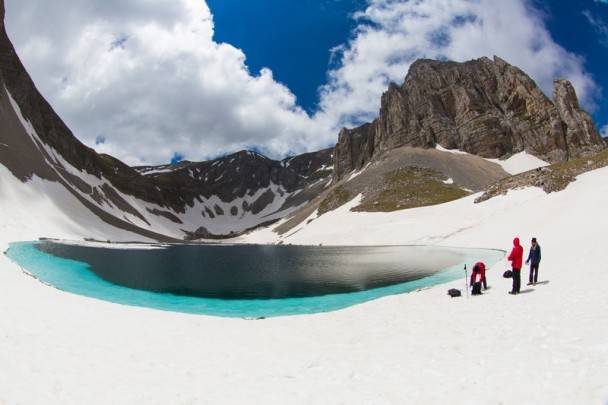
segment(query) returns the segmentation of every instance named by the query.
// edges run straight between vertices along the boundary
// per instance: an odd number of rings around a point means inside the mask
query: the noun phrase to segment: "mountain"
[[[324,190],[332,179],[333,167],[333,149],[326,149],[316,152],[303,154],[276,161],[255,152],[242,151],[215,160],[202,162],[183,162],[173,165],[134,167],[136,171],[162,190],[172,189],[186,203],[182,206],[174,207],[168,211],[146,208],[151,214],[163,216],[180,225],[187,239],[212,238],[234,236],[255,227],[273,222],[305,204]],[[199,225],[190,231],[185,228],[193,225]]]
[[[276,161],[251,151],[243,151],[206,162],[182,162],[173,165],[130,167],[109,155],[99,154],[79,141],[39,92],[19,59],[4,27],[4,2],[0,0],[0,162],[26,189],[41,181],[60,186],[52,192],[53,202],[66,217],[74,216],[63,204],[74,199],[87,216],[106,225],[153,240],[176,241],[235,237],[258,227],[283,220],[278,232],[289,232],[314,213],[321,214],[331,211],[361,195],[360,203],[352,210],[385,212],[441,203],[484,190],[510,175],[501,165],[483,158],[509,158],[523,152],[554,163],[600,151],[605,145],[589,115],[581,110],[573,86],[565,80],[555,81],[554,101],[548,98],[525,73],[498,58],[484,58],[463,63],[423,60],[414,62],[402,86],[392,84],[383,96],[378,120],[353,129],[342,129],[336,147]],[[37,195],[50,195],[47,186],[36,188]],[[460,149],[468,154],[446,152],[438,149]]]
[[[486,57],[462,63],[446,61],[418,60],[412,65],[402,85],[391,84],[382,97],[378,119],[353,129],[342,129],[334,153],[334,175],[331,187],[296,213],[275,231],[287,236],[304,221],[333,210],[360,196],[360,202],[353,207],[352,211],[386,212],[437,204],[460,198],[474,192],[484,191],[515,173],[506,171],[497,164],[511,160],[536,159],[523,165],[532,168],[547,164],[540,160],[559,162],[595,154],[606,146],[590,116],[581,109],[573,86],[566,80],[556,80],[553,101],[544,94],[532,79],[519,69],[496,57],[492,60]],[[504,190],[506,186],[496,186],[496,190]]]
[[[24,268],[0,254],[0,404],[32,404],[261,403],[265,404],[360,403],[390,404],[395,403],[496,403],[607,404],[608,392],[608,306],[606,261],[608,188],[608,149],[592,154],[602,143],[581,146],[574,140],[575,126],[568,122],[589,123],[574,103],[562,119],[558,103],[541,101],[549,110],[520,115],[482,102],[489,112],[470,124],[458,115],[441,122],[428,118],[428,103],[419,104],[420,116],[407,125],[454,128],[456,132],[428,142],[415,141],[424,132],[392,134],[368,124],[369,136],[350,139],[352,161],[342,162],[335,176],[333,150],[276,162],[246,151],[206,162],[131,168],[106,155],[99,155],[79,143],[38,93],[19,62],[4,32],[0,30],[0,249],[6,252],[11,242],[47,237],[68,239],[73,244],[93,246],[100,256],[109,249],[131,249],[125,268],[159,246],[83,244],[82,237],[117,241],[177,241],[203,234],[202,226],[215,235],[224,229],[235,232],[274,217],[283,219],[273,226],[252,231],[230,242],[308,245],[289,250],[310,256],[320,244],[341,253],[345,244],[371,254],[366,260],[379,261],[391,254],[386,246],[418,245],[416,255],[399,256],[406,271],[439,261],[426,246],[451,247],[469,266],[478,261],[488,262],[488,249],[509,252],[514,237],[519,235],[527,252],[531,237],[537,237],[543,252],[538,284],[522,287],[522,295],[508,295],[512,280],[501,277],[509,264],[504,259],[486,269],[490,288],[480,297],[466,298],[467,274],[459,265],[413,284],[411,293],[401,286],[356,294],[369,299],[388,292],[392,295],[333,312],[336,296],[324,296],[314,302],[330,312],[315,315],[242,320],[158,311],[92,299],[84,287],[77,295],[44,285],[26,272],[30,265],[45,269],[56,280],[65,279],[66,271],[85,279],[95,276],[78,263],[56,259],[53,267],[33,256],[22,257]],[[470,129],[494,115],[513,131],[496,141]],[[229,214],[232,206],[253,205],[271,188],[275,200],[258,214],[238,210],[236,218]],[[521,129],[545,124],[551,114],[564,141],[553,149],[548,132]],[[288,216],[275,208],[305,195],[316,196]],[[129,289],[130,302],[150,302],[152,295]],[[451,199],[480,189],[487,193],[478,193],[440,205],[401,209]],[[385,108],[404,108],[414,102],[404,100],[385,103]],[[446,291],[453,288],[463,291],[462,298],[448,298]],[[470,92],[482,85],[474,82],[462,86]],[[165,295],[160,299],[183,303],[179,297]],[[272,248],[259,261],[273,261]],[[215,306],[221,303],[202,301],[196,307]],[[523,142],[523,134],[538,137],[538,150],[533,138]],[[102,279],[98,291],[112,291]],[[359,259],[342,254],[344,263]],[[537,157],[556,162],[548,166]],[[285,306],[304,304],[294,299]],[[323,267],[313,268],[321,278]]]
[[[108,155],[99,154],[79,141],[38,91],[21,62],[7,35],[4,25],[4,3],[0,1],[0,15],[2,22],[0,33],[0,140],[0,162],[16,177],[25,183],[37,178],[61,184],[67,192],[78,199],[90,212],[108,224],[157,240],[178,240],[208,237],[232,236],[257,226],[277,220],[318,194],[331,179],[333,149],[291,157],[282,161],[274,161],[254,152],[240,152],[214,161],[195,163],[185,162],[174,166],[133,168]]]
[[[493,61],[486,57],[463,63],[428,60],[419,60],[412,65],[402,86],[392,84],[383,95],[378,119],[357,128],[341,130],[336,148],[335,177],[340,178],[374,160],[389,150],[402,146],[429,148],[439,145],[448,149],[457,149],[486,158],[503,158],[524,151],[550,162],[562,161],[601,150],[605,145],[591,117],[581,109],[573,86],[566,80],[556,80],[554,84],[554,101],[550,100],[529,76],[496,56]]]

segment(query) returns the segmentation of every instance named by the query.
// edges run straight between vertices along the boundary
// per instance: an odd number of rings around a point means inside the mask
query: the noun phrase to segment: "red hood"
[[[513,245],[516,246],[520,246],[520,239],[516,237],[513,241]]]

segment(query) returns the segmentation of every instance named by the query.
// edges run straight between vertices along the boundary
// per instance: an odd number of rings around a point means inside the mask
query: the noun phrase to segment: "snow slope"
[[[388,297],[341,311],[324,314],[252,321],[193,316],[120,306],[60,292],[29,278],[3,256],[0,262],[0,403],[38,404],[229,403],[305,404],[481,403],[605,403],[608,399],[608,297],[603,287],[608,281],[604,250],[608,225],[603,219],[608,200],[608,168],[584,174],[563,192],[547,195],[537,189],[519,190],[474,206],[472,197],[442,205],[385,214],[348,212],[345,207],[315,219],[284,242],[289,243],[434,243],[444,245],[507,248],[515,234],[526,240],[537,235],[544,251],[539,277],[544,283],[516,297],[506,294],[510,282],[499,276],[507,264],[501,263],[488,272],[491,288],[483,297],[448,299],[444,292],[452,286],[462,288],[462,281],[410,294]],[[88,234],[93,226],[98,234],[125,240],[133,239],[79,215],[78,210],[62,192],[55,198],[41,198],[39,193],[52,191],[53,185],[37,182],[38,191],[31,191],[1,172],[1,247],[13,240],[30,239],[40,235],[74,238]],[[269,230],[249,234],[245,242],[278,241]]]
[[[518,174],[541,167],[549,165],[550,164],[524,151],[513,155],[507,159],[502,160],[500,159],[485,159],[485,160],[498,164],[508,173],[512,175]],[[437,143],[436,150],[456,154],[467,155],[469,153],[455,149],[447,149],[438,144]]]
[[[0,235],[0,248],[4,251],[8,246],[8,242],[12,241],[37,239],[41,237],[74,239],[93,238],[100,240],[153,242],[139,235],[110,226],[94,215],[79,201],[59,183],[47,181],[35,177],[26,183],[22,183],[11,174],[4,166],[0,165]]]
[[[297,206],[287,208],[283,207],[288,198],[294,196],[296,192],[289,193],[280,186],[272,183],[265,187],[228,202],[222,200],[215,196],[208,198],[200,197],[190,205],[186,205],[185,212],[178,212],[168,207],[160,206],[121,192],[106,178],[92,175],[73,166],[53,148],[43,142],[30,122],[22,113],[21,109],[8,90],[4,88],[5,93],[18,120],[24,128],[26,134],[43,153],[45,161],[68,186],[71,182],[62,172],[66,172],[98,192],[98,196],[107,196],[104,187],[110,190],[129,206],[132,210],[126,210],[107,198],[99,202],[93,193],[73,186],[72,190],[93,206],[97,206],[105,213],[141,228],[179,239],[183,239],[187,231],[193,232],[203,226],[213,234],[226,235],[232,232],[240,232],[287,215],[298,208]],[[272,194],[272,202],[265,204],[261,210],[255,213],[250,209],[245,209],[244,205],[252,206],[266,193]],[[181,222],[177,223],[165,216],[156,214],[158,212],[167,213]],[[93,235],[84,233],[87,238]]]
[[[485,159],[498,164],[502,166],[505,171],[513,175],[518,174],[541,167],[544,167],[550,164],[524,151],[514,155],[509,158],[504,160],[496,159]]]

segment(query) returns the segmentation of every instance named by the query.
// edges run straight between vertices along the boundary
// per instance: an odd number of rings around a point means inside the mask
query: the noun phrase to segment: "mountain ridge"
[[[448,149],[457,149],[487,158],[503,158],[524,151],[551,162],[566,160],[603,149],[605,144],[590,116],[581,109],[573,86],[566,80],[555,80],[554,101],[550,100],[527,74],[498,57],[482,58],[465,62],[441,61],[421,59],[413,63],[402,85],[392,83],[382,97],[379,118],[353,129],[342,129],[336,148],[335,175],[339,180],[347,173],[360,168],[389,150],[403,146],[430,148],[440,145]]]
[[[48,181],[61,183],[69,193],[75,196],[103,221],[119,227],[160,240],[180,240],[203,228],[215,229],[204,234],[215,236],[234,234],[277,219],[277,212],[287,212],[304,203],[330,180],[330,170],[316,172],[319,168],[330,168],[331,150],[325,150],[289,158],[290,165],[266,158],[254,159],[257,154],[249,153],[236,154],[233,164],[227,164],[225,158],[209,162],[192,162],[190,170],[207,171],[208,183],[195,178],[191,173],[181,172],[156,176],[145,176],[112,156],[97,153],[79,141],[40,93],[19,58],[7,34],[4,22],[5,14],[5,3],[0,0],[0,74],[3,122],[0,128],[0,137],[5,147],[0,148],[0,162],[6,166],[15,177],[26,183],[35,176]],[[235,223],[234,218],[250,218],[242,226]],[[227,204],[238,201],[238,207]],[[218,201],[205,203],[218,196]],[[237,172],[240,161],[242,173]],[[226,216],[230,216],[227,221],[220,221]],[[228,227],[220,222],[230,222]]]
[[[604,149],[605,145],[589,115],[581,110],[573,86],[567,81],[555,81],[555,101],[550,100],[524,72],[496,57],[463,62],[420,60],[413,64],[402,86],[391,84],[383,95],[378,120],[353,129],[342,129],[335,147],[290,157],[277,161],[251,151],[242,151],[213,160],[201,162],[183,162],[173,165],[130,167],[114,157],[96,152],[79,141],[39,92],[20,60],[6,32],[4,0],[0,0],[0,82],[4,85],[0,90],[0,141],[0,162],[25,185],[35,176],[61,185],[104,222],[156,240],[175,241],[205,238],[227,238],[320,207],[335,207],[347,196],[363,193],[366,206],[396,207],[411,206],[412,202],[386,200],[386,194],[412,199],[397,189],[409,185],[405,178],[414,172],[416,184],[439,185],[449,196],[484,190],[490,183],[508,176],[501,168],[483,160],[444,155],[429,150],[439,145],[449,149],[458,149],[484,157],[505,157],[522,150],[556,162]],[[367,169],[370,173],[356,177]]]

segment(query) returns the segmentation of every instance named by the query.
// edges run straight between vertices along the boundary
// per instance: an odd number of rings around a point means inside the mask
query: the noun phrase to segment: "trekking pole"
[[[464,266],[465,278],[465,284],[467,300],[469,298],[468,283],[467,267],[466,263]]]

